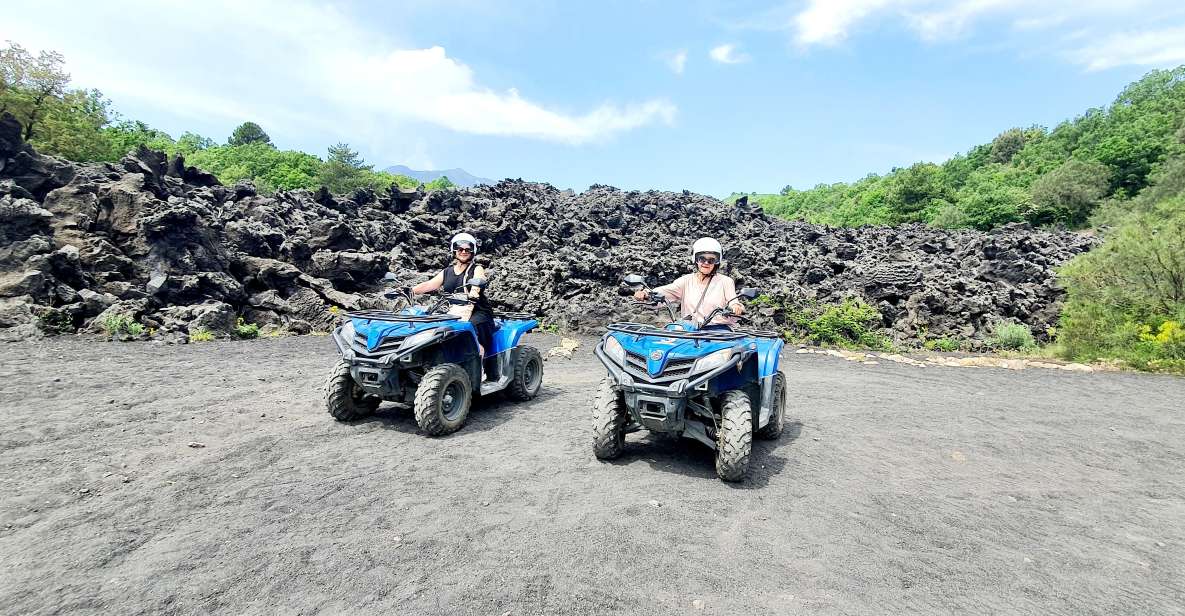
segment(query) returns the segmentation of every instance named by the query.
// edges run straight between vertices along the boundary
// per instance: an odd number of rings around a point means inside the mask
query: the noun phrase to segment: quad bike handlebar
[[[664,295],[654,291],[647,286],[643,277],[636,275],[628,275],[623,278],[625,283],[632,286],[639,286],[647,292],[647,301],[635,301],[633,305],[640,306],[657,307],[660,303],[665,305],[672,322],[677,321],[674,311]],[[759,294],[759,288],[741,288],[737,295],[726,302],[725,306],[714,309],[700,324],[701,327],[710,323],[717,317],[725,314],[739,321],[750,321],[750,317],[732,314],[727,308],[734,301],[742,298],[753,299]]]
[[[450,305],[469,304],[475,301],[464,291],[457,291],[449,294],[443,294],[433,302],[427,310],[429,314],[446,313]],[[388,300],[404,300],[406,306],[411,306],[415,304],[412,288],[407,286],[403,286],[396,289],[382,291],[379,295]],[[484,279],[475,277],[465,282],[465,288],[484,288],[488,282]],[[384,277],[385,283],[389,285],[395,284],[396,279],[393,273],[388,272]]]

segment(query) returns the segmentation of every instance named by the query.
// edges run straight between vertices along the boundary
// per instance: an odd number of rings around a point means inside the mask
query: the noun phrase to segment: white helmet
[[[453,236],[450,242],[450,250],[455,252],[458,244],[468,243],[471,247],[475,256],[477,254],[478,246],[478,242],[475,237],[467,233],[461,232]]]
[[[693,261],[698,254],[703,253],[715,253],[719,259],[723,259],[723,252],[721,244],[713,238],[708,237],[704,237],[695,241],[692,247],[692,257]]]

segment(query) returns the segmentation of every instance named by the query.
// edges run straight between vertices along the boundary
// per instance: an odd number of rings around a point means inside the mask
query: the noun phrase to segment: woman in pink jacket
[[[702,322],[717,308],[727,307],[733,315],[743,315],[744,307],[736,298],[735,281],[730,277],[718,272],[722,257],[722,247],[716,239],[704,237],[695,241],[692,248],[692,256],[696,271],[681,277],[670,284],[654,288],[653,291],[663,294],[669,301],[680,303],[680,315],[702,325],[702,329],[730,328],[737,321],[731,316],[719,315],[706,325]],[[640,290],[635,293],[636,300],[645,301],[647,297],[646,290]]]

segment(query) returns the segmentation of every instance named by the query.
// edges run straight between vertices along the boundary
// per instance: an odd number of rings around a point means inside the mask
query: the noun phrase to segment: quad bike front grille
[[[695,362],[695,358],[670,358],[659,375],[650,375],[646,358],[640,354],[630,351],[626,351],[626,367],[634,376],[650,382],[660,383],[672,381],[682,378],[686,378],[691,372]]]
[[[392,337],[384,339],[377,348],[372,350],[368,348],[366,335],[360,333],[356,333],[351,346],[357,359],[376,360],[382,357],[398,350],[403,341],[403,337]]]

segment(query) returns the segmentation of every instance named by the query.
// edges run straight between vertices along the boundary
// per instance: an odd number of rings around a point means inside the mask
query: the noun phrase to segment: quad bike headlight
[[[613,336],[608,336],[603,346],[605,353],[619,365],[624,365],[625,361],[625,353],[624,349],[618,340]]]
[[[693,372],[701,372],[711,370],[725,364],[733,357],[734,353],[733,349],[725,349],[717,351],[698,359],[694,365]]]
[[[400,346],[400,350],[410,349],[420,345],[430,340],[437,335],[441,328],[435,328],[419,332],[405,339]]]

